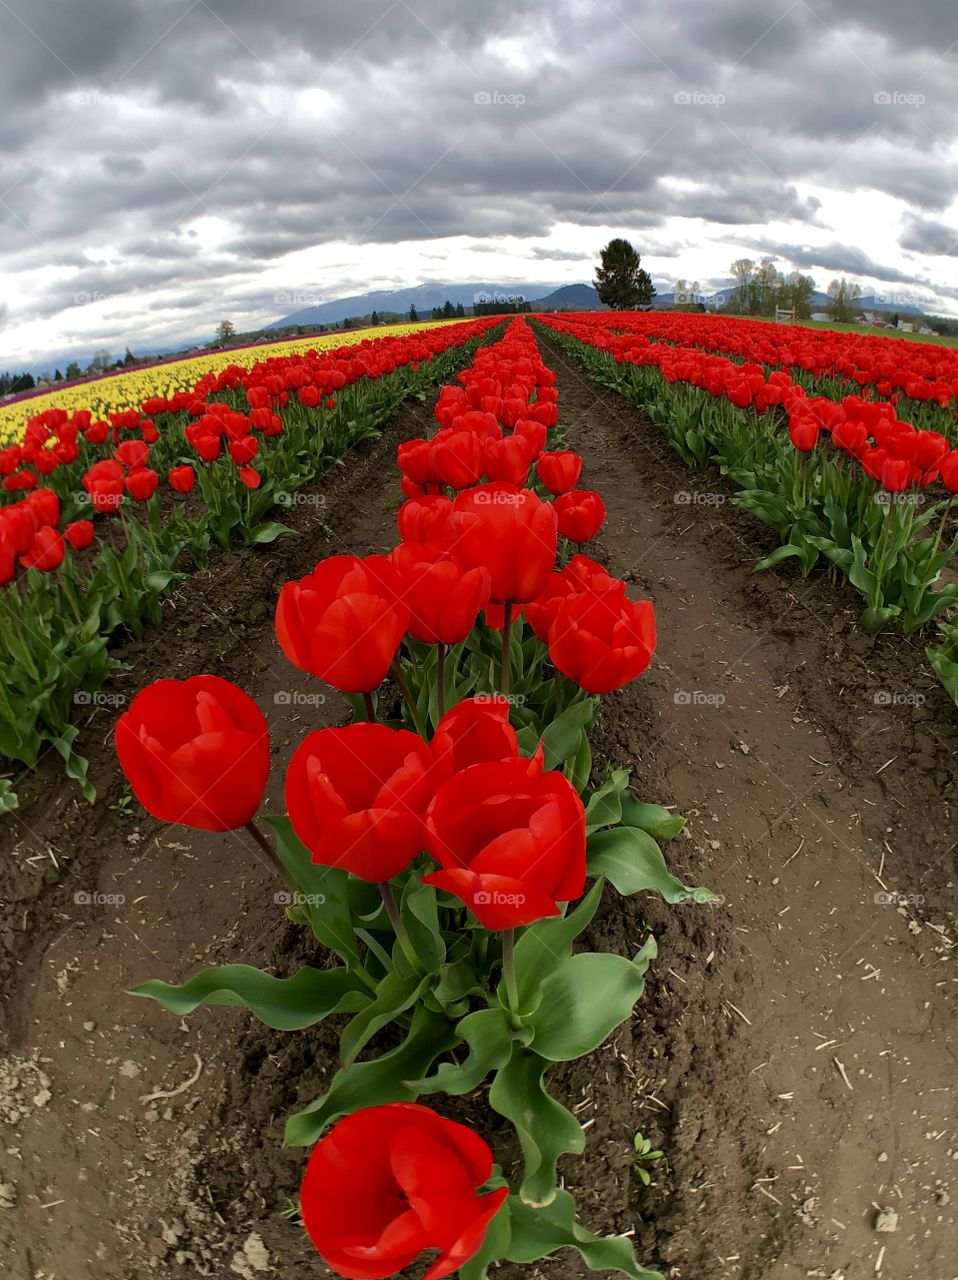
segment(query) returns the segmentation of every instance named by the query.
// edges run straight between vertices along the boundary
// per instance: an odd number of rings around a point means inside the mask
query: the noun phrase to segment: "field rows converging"
[[[956,944],[954,790],[958,752],[958,521],[958,354],[944,349],[694,314],[603,311],[381,329],[351,346],[249,350],[248,357],[166,366],[3,409],[14,440],[0,448],[0,984],[0,1118],[9,1131],[0,1176],[0,1262],[24,1280],[93,1280],[422,1275],[580,1277],[595,1270],[645,1280],[781,1280],[886,1276],[955,1280],[953,989]]]

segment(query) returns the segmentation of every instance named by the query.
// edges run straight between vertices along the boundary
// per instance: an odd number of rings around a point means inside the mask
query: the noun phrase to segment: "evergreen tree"
[[[596,269],[595,288],[602,303],[613,309],[633,309],[651,304],[656,294],[650,275],[641,267],[640,256],[630,241],[620,238],[615,238],[609,242],[601,252],[601,263]]]

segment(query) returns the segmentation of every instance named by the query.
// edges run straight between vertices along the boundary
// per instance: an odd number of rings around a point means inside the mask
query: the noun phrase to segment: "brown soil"
[[[855,600],[821,581],[750,572],[767,547],[762,529],[731,508],[723,482],[683,469],[638,411],[590,384],[551,342],[547,358],[560,372],[562,419],[610,513],[595,554],[657,603],[660,651],[648,674],[603,705],[595,754],[631,767],[639,797],[676,805],[691,824],[666,853],[677,875],[723,894],[723,905],[668,908],[654,899],[608,900],[588,942],[626,952],[652,926],[660,953],[635,1019],[589,1060],[554,1076],[554,1090],[590,1124],[586,1157],[564,1163],[584,1223],[594,1230],[636,1231],[639,1255],[677,1280],[783,1280],[873,1276],[957,1280],[958,1235],[950,1185],[958,1165],[947,998],[954,985],[955,715],[913,646],[892,635],[871,643],[854,628]],[[269,880],[243,837],[217,838],[159,826],[124,804],[108,740],[117,706],[95,706],[83,735],[102,802],[88,809],[50,768],[18,787],[23,808],[0,832],[0,963],[7,996],[0,1075],[0,1264],[16,1280],[134,1280],[202,1275],[316,1277],[330,1274],[281,1212],[294,1193],[305,1153],[280,1145],[284,1115],[317,1094],[333,1069],[335,1028],[291,1035],[267,1031],[236,1010],[200,1010],[183,1021],[122,991],[147,977],[183,978],[204,964],[243,960],[286,972],[305,957],[300,931],[284,924]],[[301,702],[318,688],[286,664],[271,635],[277,588],[335,550],[378,551],[394,541],[395,443],[422,432],[429,408],[406,405],[381,440],[363,447],[287,516],[298,534],[260,551],[232,551],[183,584],[158,628],[119,654],[134,667],[107,690],[120,699],[159,676],[220,672],[246,687],[269,715],[275,759],[268,809],[280,808],[283,765],[306,729],[342,719],[341,701]],[[646,1191],[629,1168],[636,1129],[666,1151]],[[446,1111],[477,1123],[501,1152],[506,1136],[477,1097]],[[564,1253],[541,1269],[558,1280],[584,1275],[578,1256]],[[876,1213],[889,1207],[898,1214],[896,1232],[875,1232]],[[174,1097],[143,1102],[152,1092],[180,1088],[202,1067],[199,1079]],[[875,899],[887,890],[909,895],[904,906]],[[84,902],[94,894],[123,895],[123,902]],[[713,495],[676,504],[675,493]]]

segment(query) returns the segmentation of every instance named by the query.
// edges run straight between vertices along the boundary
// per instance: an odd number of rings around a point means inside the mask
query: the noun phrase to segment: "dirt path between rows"
[[[749,573],[764,548],[761,532],[727,505],[675,504],[673,495],[707,484],[715,504],[728,493],[680,467],[643,418],[616,395],[600,393],[551,342],[545,357],[560,373],[562,419],[610,513],[595,554],[657,603],[660,649],[649,673],[604,704],[595,754],[631,767],[640,798],[673,804],[690,817],[689,832],[666,849],[671,867],[690,884],[708,884],[726,898],[722,906],[669,908],[650,898],[607,902],[587,942],[625,952],[653,928],[660,954],[636,1018],[588,1060],[556,1074],[554,1091],[589,1124],[587,1155],[563,1168],[592,1230],[635,1232],[639,1255],[677,1280],[790,1280],[808,1275],[861,1280],[876,1274],[896,1280],[956,1280],[958,1248],[951,1183],[958,1166],[947,999],[954,985],[954,770],[958,740],[952,710],[901,639],[864,643],[853,628],[854,602],[825,585]],[[285,973],[312,955],[274,901],[274,888],[242,837],[216,838],[160,826],[126,803],[108,739],[117,707],[94,706],[84,739],[103,802],[90,810],[50,770],[20,789],[23,810],[0,833],[0,978],[6,982],[0,1081],[0,1274],[19,1280],[137,1280],[203,1276],[311,1280],[330,1274],[282,1212],[295,1193],[305,1153],[280,1145],[284,1116],[320,1092],[334,1065],[335,1027],[292,1035],[268,1031],[237,1010],[200,1010],[183,1021],[121,993],[146,977],[183,978],[205,964],[244,961]],[[343,703],[284,662],[271,633],[278,586],[334,551],[379,552],[395,541],[395,444],[429,429],[431,405],[405,405],[379,441],[363,447],[300,500],[287,519],[299,535],[257,552],[233,551],[182,585],[160,626],[119,655],[135,665],[106,692],[126,698],[151,679],[208,670],[237,680],[268,713],[275,758],[266,811],[280,809],[283,765],[306,730],[342,720]],[[646,1191],[630,1169],[636,1129],[667,1151]],[[508,1137],[478,1096],[443,1109],[482,1128],[499,1152]],[[537,1270],[554,1280],[586,1275],[576,1255],[564,1254]],[[897,1231],[875,1232],[877,1209],[897,1211]],[[875,901],[883,886],[912,896],[906,907]],[[506,1265],[501,1280],[538,1273]]]
[[[854,628],[856,605],[849,593],[790,573],[755,575],[750,568],[769,549],[762,529],[728,505],[732,490],[714,473],[691,473],[649,423],[621,397],[597,387],[553,341],[542,344],[558,375],[568,440],[586,459],[583,484],[598,489],[609,508],[598,554],[656,604],[659,644],[656,664],[603,719],[605,753],[634,760],[638,791],[688,814],[695,878],[725,897],[722,906],[678,908],[711,917],[697,926],[700,950],[678,965],[662,938],[657,979],[669,987],[668,1022],[653,1043],[664,1061],[644,1065],[669,1116],[660,1133],[673,1178],[642,1204],[654,1216],[658,1240],[684,1280],[789,1280],[801,1276],[950,1280],[958,1276],[958,1242],[953,1185],[958,1166],[954,1095],[955,828],[956,728],[953,708],[922,664],[920,648],[890,636],[874,646]],[[896,1213],[896,1231],[875,1230],[879,1209]]]

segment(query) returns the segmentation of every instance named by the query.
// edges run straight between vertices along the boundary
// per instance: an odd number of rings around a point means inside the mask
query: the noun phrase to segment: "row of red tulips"
[[[240,964],[204,971],[178,987],[154,980],[136,989],[182,1016],[202,1004],[243,1004],[271,1027],[300,1031],[333,1014],[350,1014],[340,1036],[341,1065],[322,1095],[287,1123],[287,1141],[312,1146],[300,1194],[303,1223],[320,1254],[339,1274],[364,1280],[395,1274],[424,1251],[439,1251],[426,1274],[436,1280],[458,1268],[467,1280],[484,1280],[495,1261],[531,1262],[567,1245],[578,1249],[588,1265],[650,1280],[625,1237],[597,1237],[577,1222],[574,1200],[558,1183],[557,1161],[584,1148],[584,1129],[544,1086],[551,1065],[589,1053],[631,1014],[655,948],[651,937],[633,957],[572,950],[599,906],[605,879],[625,894],[654,888],[671,902],[709,898],[669,875],[657,842],[681,830],[682,819],[633,798],[621,769],[594,786],[589,734],[603,693],[644,672],[656,647],[653,605],[628,600],[624,584],[565,542],[560,504],[588,510],[592,533],[601,522],[599,497],[575,489],[583,460],[560,445],[557,389],[525,321],[519,320],[438,398],[436,434],[398,449],[406,499],[398,513],[399,543],[388,556],[334,556],[281,590],[275,621],[278,643],[293,664],[342,692],[355,708],[354,723],[309,732],[289,762],[285,780],[286,817],[269,819],[270,834],[256,820],[271,762],[266,720],[245,692],[211,675],[146,687],[116,726],[119,760],[138,798],[155,817],[211,831],[245,829],[294,897],[288,914],[339,960],[336,967],[309,967],[281,979]],[[481,1135],[417,1102],[421,1096],[470,1094],[487,1083],[489,1107],[514,1125],[522,1160],[516,1178],[498,1165]],[[387,1046],[372,1056],[367,1045],[385,1029]]]
[[[839,399],[852,388],[868,399],[876,396],[908,409],[906,416],[918,414],[937,424],[953,437],[958,406],[958,350],[947,346],[810,328],[802,325],[786,326],[763,321],[683,313],[625,313],[615,318],[613,329],[641,341],[648,340],[725,356],[736,362],[790,372],[802,385],[826,387],[826,394]]]
[[[631,318],[604,314],[569,317],[543,317],[541,321],[603,383],[623,393],[642,406],[688,465],[717,465],[740,489],[734,502],[776,530],[782,545],[758,567],[769,568],[793,558],[806,575],[823,560],[831,574],[844,576],[864,598],[863,625],[873,633],[892,622],[911,635],[958,604],[958,584],[941,584],[942,572],[958,552],[958,537],[951,525],[951,512],[958,485],[958,453],[942,433],[918,428],[899,418],[893,404],[850,395],[837,402],[826,397],[810,397],[786,370],[772,370],[616,331]],[[958,702],[958,667],[950,650],[946,622],[942,648],[928,650],[928,657],[951,696]],[[645,316],[642,325],[651,332],[659,319]],[[697,317],[698,325],[709,325],[709,317]]]
[[[213,543],[224,547],[238,536],[249,544],[267,543],[289,530],[264,518],[354,443],[373,434],[406,395],[420,394],[451,371],[497,322],[489,319],[315,353],[263,360],[248,370],[236,366],[198,380],[193,389],[94,421],[88,412],[47,409],[31,420],[23,441],[0,452],[0,709],[0,757],[33,768],[42,750],[54,747],[87,791],[86,762],[74,750],[76,705],[88,705],[115,664],[107,643],[119,627],[139,633],[144,622],[158,617],[158,599],[192,562],[203,564]],[[15,802],[9,781],[0,779],[0,813]]]

